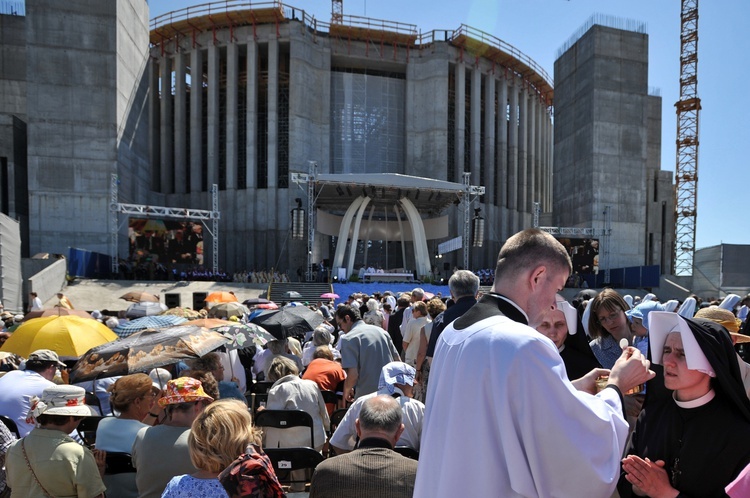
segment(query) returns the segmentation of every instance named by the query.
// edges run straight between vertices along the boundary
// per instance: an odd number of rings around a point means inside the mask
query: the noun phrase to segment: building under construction
[[[228,271],[273,268],[295,272],[311,261],[351,269],[366,266],[441,273],[464,263],[463,250],[443,243],[462,238],[470,268],[492,268],[500,246],[512,233],[535,224],[534,203],[538,203],[541,224],[608,229],[610,265],[669,264],[670,207],[659,191],[672,181],[659,171],[660,99],[648,95],[645,69],[632,74],[620,63],[616,78],[604,75],[614,55],[588,51],[597,70],[589,80],[595,86],[617,80],[621,95],[637,94],[636,100],[612,99],[606,112],[632,116],[614,135],[592,134],[583,142],[568,139],[586,129],[599,129],[595,114],[575,109],[571,99],[585,86],[589,110],[600,107],[602,91],[568,79],[573,68],[560,77],[556,96],[550,76],[530,58],[502,40],[464,25],[448,30],[425,30],[413,25],[341,15],[333,22],[323,22],[296,8],[276,2],[220,2],[187,8],[150,20],[145,0],[63,3],[51,0],[26,0],[26,16],[0,15],[4,67],[23,68],[0,75],[0,146],[4,176],[1,210],[22,221],[28,252],[65,252],[69,245],[109,254],[115,232],[118,257],[128,255],[128,225],[111,217],[113,173],[118,202],[209,210],[213,184],[218,186],[220,265]],[[581,164],[579,154],[593,152],[605,138],[616,157],[619,144],[637,143],[638,153],[618,163]],[[595,199],[589,196],[606,177],[605,171],[620,172],[607,191]],[[639,32],[638,65],[647,69],[647,36]],[[591,204],[592,213],[572,206],[568,197],[583,193],[578,201]],[[606,205],[612,205],[610,225],[596,214]],[[627,175],[644,179],[618,193]],[[552,104],[558,105],[553,133]],[[574,45],[586,48],[587,36]],[[632,35],[615,29],[622,40]],[[553,142],[556,149],[553,188]],[[570,50],[561,52],[562,65]]]

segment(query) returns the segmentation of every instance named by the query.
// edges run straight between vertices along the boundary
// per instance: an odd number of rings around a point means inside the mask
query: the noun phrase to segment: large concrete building
[[[463,25],[455,30],[423,31],[412,25],[356,18],[329,25],[282,3],[228,6],[224,1],[183,10],[150,21],[146,0],[107,2],[26,0],[26,16],[0,15],[0,157],[4,181],[0,209],[20,221],[25,253],[64,253],[69,246],[110,254],[115,239],[118,257],[128,257],[131,234],[123,217],[115,224],[109,211],[113,173],[118,176],[118,202],[211,210],[211,185],[219,185],[219,264],[227,270],[275,268],[295,272],[311,259],[350,268],[365,266],[441,272],[464,263],[460,249],[437,258],[439,243],[463,236],[472,212],[459,202],[466,197],[465,183],[486,189],[471,205],[486,222],[482,247],[471,247],[470,267],[491,268],[506,237],[534,223],[534,204],[539,202],[542,225],[605,227],[604,210],[609,205],[609,267],[650,264],[671,265],[671,176],[659,169],[660,98],[647,94],[647,35],[595,25],[566,47],[556,64],[557,96],[548,75],[531,59],[501,40]],[[316,221],[313,247],[293,237],[291,209],[313,207]],[[308,173],[315,162],[315,188],[292,181],[294,172]],[[554,142],[556,147],[553,188],[553,97],[556,104]]]
[[[660,170],[661,144],[661,97],[648,93],[648,36],[643,25],[628,23],[617,19],[593,18],[560,49],[555,65],[554,192],[553,217],[555,225],[567,227],[588,227],[609,231],[600,248],[601,265],[610,268],[652,265],[660,265],[663,273],[670,273],[674,232],[674,206],[672,172]]]

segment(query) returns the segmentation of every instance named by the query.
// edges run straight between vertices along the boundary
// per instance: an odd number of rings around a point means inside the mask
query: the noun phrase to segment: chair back
[[[18,438],[20,438],[20,434],[16,422],[12,419],[4,415],[0,415],[0,420],[8,429],[12,433]]]
[[[97,427],[99,423],[104,417],[98,416],[92,416],[83,418],[77,427],[76,430],[86,446],[91,447],[95,445]]]
[[[323,455],[311,448],[303,447],[294,447],[292,448],[267,448],[263,450],[269,458],[280,481],[286,484],[302,482],[309,483],[309,478],[302,480],[292,479],[290,472],[291,470],[310,469],[305,475],[311,476],[312,472],[323,459]]]
[[[311,415],[303,410],[270,410],[266,409],[258,412],[255,417],[254,424],[259,427],[272,427],[281,429],[285,429],[295,427],[309,427],[310,433],[310,448],[314,448],[314,423]]]
[[[249,391],[245,395],[246,399],[248,402],[248,406],[252,408],[252,414],[257,415],[259,406],[265,406],[268,396],[268,392],[273,384],[273,382],[259,381],[261,382],[256,381],[249,387]]]
[[[103,410],[102,412],[101,402],[94,392],[88,391],[85,394],[85,403],[90,406],[96,409],[99,415],[104,415]]]
[[[107,451],[105,459],[106,464],[105,469],[105,475],[111,475],[125,473],[135,473],[136,469],[133,467],[131,454],[123,452],[113,452]]]

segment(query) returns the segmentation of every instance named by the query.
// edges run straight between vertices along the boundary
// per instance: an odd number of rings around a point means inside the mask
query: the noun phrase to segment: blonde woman
[[[217,476],[251,445],[258,445],[260,441],[260,431],[254,428],[246,406],[238,400],[228,399],[217,401],[206,407],[200,415],[193,422],[188,440],[188,445],[191,462],[198,470],[194,473],[177,476],[171,479],[163,493],[161,498],[200,497],[228,497]]]

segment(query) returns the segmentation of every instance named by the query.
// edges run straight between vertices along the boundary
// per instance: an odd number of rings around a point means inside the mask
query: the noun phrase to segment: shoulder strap
[[[21,441],[22,452],[28,468],[37,484],[39,485],[43,492],[46,497],[52,498],[52,495],[50,495],[38,479],[32,467],[28,458],[27,453],[25,449],[25,438],[22,438]]]

